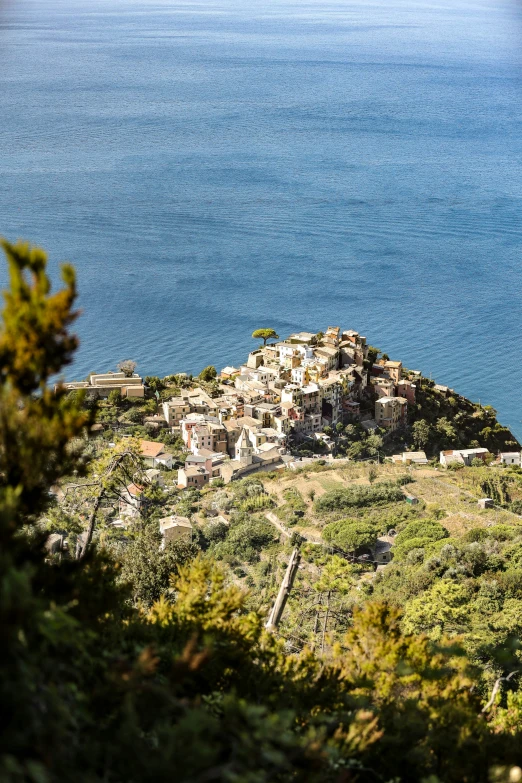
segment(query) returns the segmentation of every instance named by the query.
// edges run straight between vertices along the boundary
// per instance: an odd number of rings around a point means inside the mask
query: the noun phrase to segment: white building
[[[306,359],[312,359],[314,354],[312,348],[308,345],[305,344],[281,342],[276,344],[279,354],[280,362],[282,363],[293,356],[299,355],[302,361]]]
[[[521,452],[504,452],[500,454],[500,460],[501,464],[508,465],[514,465],[521,466]]]
[[[480,459],[484,461],[489,452],[489,450],[485,448],[474,448],[468,449],[448,450],[440,452],[440,464],[444,465],[448,465],[455,462],[470,466],[474,459]]]

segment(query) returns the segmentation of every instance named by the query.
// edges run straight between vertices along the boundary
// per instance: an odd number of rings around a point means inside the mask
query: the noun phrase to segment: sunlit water
[[[496,406],[500,419],[521,436],[522,195],[521,68],[522,29],[515,2],[370,0],[201,1],[12,0],[0,6],[0,232],[12,239],[22,236],[48,249],[54,266],[64,258],[76,263],[81,294],[80,354],[68,377],[110,369],[122,358],[135,357],[142,372],[162,374],[241,362],[252,345],[252,329],[272,325],[282,336],[296,329],[315,330],[334,323],[361,331],[375,345],[474,399]]]

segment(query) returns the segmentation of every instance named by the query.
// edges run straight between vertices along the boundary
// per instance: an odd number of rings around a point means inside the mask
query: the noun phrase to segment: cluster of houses
[[[354,331],[331,326],[323,333],[300,332],[252,351],[244,364],[238,367],[224,367],[218,378],[218,396],[212,396],[202,388],[183,389],[179,395],[163,401],[155,418],[156,424],[183,438],[187,454],[183,465],[178,468],[177,482],[179,487],[200,489],[219,478],[227,483],[255,471],[284,467],[292,458],[288,451],[288,441],[322,440],[328,447],[332,440],[324,431],[346,421],[359,421],[367,431],[378,427],[391,432],[406,424],[409,404],[415,403],[420,372],[410,370],[404,378],[402,362],[386,360],[368,361],[369,348],[365,337]],[[92,374],[88,381],[66,384],[69,390],[82,389],[92,396],[106,397],[116,389],[125,397],[143,397],[145,389],[141,376],[120,373]],[[173,469],[173,458],[163,444],[155,441],[141,441],[142,455],[151,472],[150,480],[156,481],[160,468]],[[440,463],[446,465],[456,462],[470,464],[476,458],[485,459],[488,449],[467,449],[441,452]],[[427,464],[425,452],[408,452],[392,458],[394,462]],[[142,488],[129,485],[126,499],[131,510],[139,507]],[[501,455],[501,462],[520,465],[520,453]],[[176,534],[182,526],[165,528]],[[440,386],[438,391],[451,393],[450,389]]]
[[[358,421],[368,431],[378,428],[392,432],[407,424],[408,406],[416,402],[416,389],[421,376],[419,371],[408,371],[405,378],[402,362],[383,359],[370,361],[366,338],[355,331],[330,326],[324,333],[300,332],[252,351],[243,366],[223,368],[218,378],[218,394],[211,395],[203,388],[182,389],[179,394],[158,404],[158,414],[145,420],[180,436],[185,446],[184,464],[177,467],[177,487],[201,489],[218,479],[228,483],[255,471],[283,468],[293,462],[288,447],[289,442],[320,440],[328,446],[333,443],[326,431],[348,421]],[[141,440],[140,447],[146,469],[137,483],[129,483],[119,499],[119,518],[114,524],[124,527],[143,510],[147,486],[153,485],[166,491],[163,471],[175,468],[173,456],[162,442]],[[138,374],[118,373],[91,374],[87,381],[66,384],[67,391],[82,390],[89,396],[103,398],[116,391],[124,398],[144,398],[146,385]],[[158,521],[163,545],[180,539],[191,540],[194,529],[189,518],[173,514]],[[491,456],[486,447],[441,451],[440,465],[473,465],[477,459],[488,463]],[[365,554],[381,569],[392,559],[395,530],[390,530]],[[392,462],[407,465],[424,465],[429,462],[423,450],[393,455]],[[50,556],[65,551],[64,537],[56,534],[49,537],[47,545]],[[521,452],[507,452],[497,456],[497,463],[521,466]],[[479,500],[481,509],[493,505],[491,498]],[[434,389],[443,394],[453,394],[451,389],[438,385]],[[417,498],[405,492],[405,501],[416,504]]]
[[[217,478],[227,483],[255,471],[284,467],[292,458],[287,449],[288,440],[300,441],[312,438],[331,441],[323,430],[347,419],[361,419],[370,428],[378,426],[392,430],[406,422],[408,400],[415,400],[415,384],[402,377],[401,362],[380,361],[370,366],[366,338],[355,331],[341,331],[340,327],[328,327],[325,333],[300,332],[251,352],[245,364],[238,367],[224,367],[219,376],[219,394],[213,397],[202,388],[183,389],[180,394],[162,402],[157,423],[183,438],[187,453],[183,465],[178,468],[177,483],[179,487],[201,489]],[[81,388],[102,398],[117,388],[122,395],[141,396],[144,384],[138,375],[115,374],[91,375],[88,382],[69,384],[69,388]],[[142,455],[149,469],[148,481],[160,482],[159,468],[173,469],[173,460],[163,444],[153,441],[141,441]],[[121,515],[139,513],[144,488],[130,484],[122,501]],[[375,400],[375,419],[368,414],[361,416],[360,408],[362,396]],[[166,529],[179,532],[183,525]]]
[[[278,437],[277,442],[280,447],[290,433],[297,439],[316,436],[327,425],[334,427],[347,413],[356,419],[360,417],[360,401],[363,394],[375,400],[374,418],[369,425],[394,430],[406,421],[408,402],[415,402],[415,381],[403,378],[401,362],[379,360],[368,369],[368,348],[365,337],[354,331],[342,331],[340,327],[328,327],[325,333],[300,332],[292,334],[286,339],[266,345],[250,353],[245,364],[238,367],[225,367],[219,375],[221,396],[212,398],[199,388],[187,391],[163,404],[164,419],[170,427],[180,428],[183,421],[197,414],[206,418],[199,421],[209,429],[222,426],[226,421],[250,418],[262,423],[258,429],[274,430]],[[91,396],[103,398],[116,389],[125,397],[143,397],[145,392],[143,379],[135,373],[131,375],[117,372],[90,375],[88,380],[66,384],[67,391],[81,389]],[[221,438],[219,451],[226,451],[233,460],[236,456],[228,440]],[[253,454],[257,454],[256,445],[252,439]],[[273,436],[268,442],[277,443]],[[411,378],[421,373],[410,373]],[[367,414],[363,419],[372,419]]]
[[[406,422],[408,402],[415,402],[415,382],[402,377],[402,363],[382,360],[369,367],[366,338],[353,330],[343,332],[340,327],[328,327],[325,333],[300,332],[290,335],[286,340],[273,343],[250,353],[246,363],[238,368],[226,366],[221,373],[221,380],[233,386],[236,392],[251,404],[264,404],[264,416],[278,432],[299,439],[321,433],[326,425],[333,427],[344,420],[347,414],[354,419],[362,419],[360,408],[363,395],[375,400],[374,417],[370,424],[393,431]]]
[[[178,486],[186,488],[202,488],[216,478],[221,478],[227,483],[251,471],[268,468],[282,463],[282,455],[286,453],[287,434],[281,425],[278,406],[264,401],[264,396],[256,399],[238,392],[235,388],[222,387],[223,394],[213,398],[200,388],[184,391],[182,396],[172,398],[162,404],[164,419],[173,432],[181,436],[188,452],[184,466],[178,469]]]
[[[216,478],[222,478],[227,483],[250,472],[281,466],[288,460],[287,445],[289,438],[295,441],[314,439],[330,441],[324,430],[346,420],[364,419],[363,424],[370,428],[378,426],[391,431],[406,423],[408,401],[415,401],[415,383],[402,377],[402,363],[389,361],[376,362],[369,370],[367,338],[354,331],[342,331],[340,327],[328,327],[325,333],[300,332],[251,352],[245,364],[238,367],[224,367],[219,376],[219,396],[212,397],[200,388],[185,391],[162,404],[163,418],[173,432],[180,434],[190,454],[178,472],[178,484],[182,487],[201,488]],[[361,400],[363,395],[375,400],[374,418],[369,414],[361,416]]]

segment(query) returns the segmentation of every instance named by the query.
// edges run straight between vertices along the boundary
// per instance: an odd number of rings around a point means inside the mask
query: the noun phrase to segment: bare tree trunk
[[[327,605],[325,613],[322,634],[321,653],[324,653],[325,638],[328,620],[329,616],[330,600],[330,591],[328,591],[327,596]]]
[[[82,548],[77,546],[76,558],[81,559],[85,556],[92,541],[93,535],[95,529],[97,513],[102,500],[106,493],[106,486],[102,481],[100,491],[96,497],[94,503],[89,519],[85,541]],[[116,457],[106,470],[105,478],[109,477],[123,461],[125,457],[129,456],[134,460],[136,459],[134,453],[126,451]]]
[[[293,551],[291,556],[274,605],[265,626],[267,630],[276,631],[278,626],[286,604],[287,599],[290,593],[300,560],[300,556],[299,549],[296,547]]]
[[[86,537],[83,546],[77,554],[77,559],[82,559],[85,555],[91,543],[96,523],[96,516],[102,499],[103,499],[105,492],[105,487],[102,487],[94,502],[93,508],[89,517],[89,521],[86,533]]]
[[[319,612],[316,610],[314,625],[313,632],[313,636],[312,649],[315,650],[316,637],[318,625],[319,617]]]

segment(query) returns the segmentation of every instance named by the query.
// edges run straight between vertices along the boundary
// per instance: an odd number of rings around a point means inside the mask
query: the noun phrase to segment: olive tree
[[[132,377],[138,364],[132,360],[128,359],[122,361],[117,364],[117,369],[125,375],[125,377]]]

